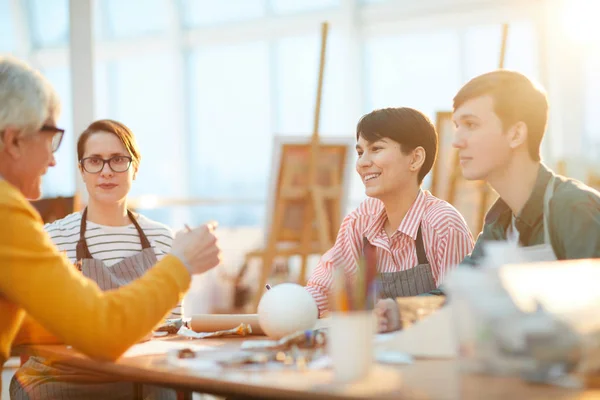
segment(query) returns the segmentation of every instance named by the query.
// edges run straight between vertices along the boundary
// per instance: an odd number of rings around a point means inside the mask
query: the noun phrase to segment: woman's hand
[[[191,274],[200,274],[209,270],[220,264],[220,249],[214,231],[217,225],[215,221],[200,226],[186,232],[181,231],[176,234],[171,249],[171,253],[181,259]]]
[[[378,301],[374,308],[374,312],[377,318],[377,322],[378,332],[381,333],[395,331],[401,329],[400,312],[395,299],[387,298]]]

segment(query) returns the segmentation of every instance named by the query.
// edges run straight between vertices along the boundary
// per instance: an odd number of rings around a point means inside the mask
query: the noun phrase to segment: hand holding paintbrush
[[[186,224],[186,232],[181,231],[176,235],[171,248],[171,253],[181,260],[191,274],[200,274],[216,266],[220,263],[220,251],[214,231],[217,224],[213,222],[202,225],[194,229],[190,229]]]

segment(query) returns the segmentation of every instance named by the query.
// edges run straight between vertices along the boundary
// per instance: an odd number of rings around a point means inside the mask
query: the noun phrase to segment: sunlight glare
[[[600,43],[600,25],[598,22],[598,17],[600,14],[600,1],[596,0],[568,0],[564,2],[563,16],[565,32],[570,38],[579,43]]]

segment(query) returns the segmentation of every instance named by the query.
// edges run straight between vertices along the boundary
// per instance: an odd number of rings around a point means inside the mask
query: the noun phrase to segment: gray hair
[[[20,129],[26,132],[38,131],[49,117],[57,117],[60,111],[60,103],[57,93],[45,77],[39,72],[22,61],[10,56],[0,56],[0,132],[9,127]],[[0,149],[4,146],[0,140]]]

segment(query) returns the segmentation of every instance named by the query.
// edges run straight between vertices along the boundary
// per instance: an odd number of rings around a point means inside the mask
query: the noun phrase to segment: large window
[[[168,28],[169,18],[169,2],[174,0],[96,0],[104,2],[103,6],[106,11],[105,21],[106,25],[106,36],[115,39],[135,36],[159,34],[165,32]]]
[[[193,27],[196,26],[204,27],[209,26],[215,26],[221,24],[231,24],[248,21],[271,16],[286,16],[331,9],[339,6],[342,0],[304,0],[300,1],[294,0],[222,0],[218,1],[208,0],[182,0],[184,20],[187,26]]]
[[[247,20],[254,19],[265,16],[267,11],[266,0],[227,0],[223,1],[203,0],[182,0],[184,19],[187,26],[207,26],[225,23],[232,23]]]
[[[276,133],[281,134],[304,135],[308,137],[312,134],[314,121],[321,45],[320,36],[315,33],[310,35],[292,36],[279,39],[274,42],[272,56],[275,60],[273,75],[276,116]],[[352,99],[347,98],[349,82],[345,66],[344,43],[334,30],[329,35],[325,65],[323,90],[321,103],[320,134],[328,136],[349,136],[358,116],[347,113]]]
[[[483,25],[470,27],[465,30],[465,55],[464,64],[465,78],[469,79],[475,76],[498,68],[500,59],[502,36],[502,27],[499,23],[494,25]],[[517,70],[536,80],[540,80],[538,63],[539,59],[537,41],[533,22],[527,21],[518,21],[509,24],[504,64],[504,68]]]
[[[600,54],[597,52],[590,52],[587,58],[585,68],[585,81],[589,84],[586,86],[585,105],[585,122],[584,126],[585,132],[584,141],[583,145],[587,152],[586,156],[590,160],[600,160],[600,120],[599,116],[600,112]]]
[[[56,90],[61,100],[61,114],[57,123],[58,126],[66,130],[61,146],[55,156],[57,164],[55,167],[49,169],[43,180],[43,193],[44,197],[71,196],[75,193],[76,164],[77,166],[75,139],[77,133],[72,130],[72,111],[71,94],[70,71],[67,67],[60,67],[50,69],[43,70],[44,75],[47,77]]]
[[[459,54],[459,37],[453,30],[435,33],[411,34],[383,37],[375,37],[367,39],[365,47],[367,101],[366,110],[388,107],[412,107],[422,111],[434,119],[436,111],[448,110],[451,105],[451,100],[460,83]]]
[[[6,52],[9,53],[15,51],[16,47],[17,47],[16,28],[13,21],[10,5],[10,0],[0,0],[0,53]]]
[[[343,0],[305,0],[301,1],[293,0],[270,0],[270,6],[273,13],[280,15],[287,15],[302,12],[306,12],[338,7]]]
[[[272,128],[270,114],[269,46],[267,42],[260,41],[224,46],[207,46],[193,51],[190,60],[191,81],[190,88],[192,133],[188,155],[191,162],[190,186],[195,196],[212,198],[249,199],[265,199],[271,150]],[[224,211],[226,220],[231,223],[259,223],[260,215],[236,214],[234,209],[245,206],[238,204],[226,208],[232,213]]]
[[[66,45],[68,41],[69,27],[68,0],[27,0],[23,2],[27,7],[29,18],[28,22],[31,28],[31,36],[33,47],[57,47]]]
[[[418,7],[409,7],[409,0],[221,0],[94,0],[95,67],[95,118],[114,118],[133,129],[142,151],[142,164],[130,196],[138,199],[144,196],[187,201],[186,206],[169,205],[143,212],[168,224],[195,223],[217,218],[224,225],[263,225],[271,176],[273,135],[303,135],[309,140],[314,123],[320,42],[320,23],[326,19],[330,24],[319,133],[323,136],[354,137],[356,123],[363,114],[382,107],[405,106],[417,108],[434,120],[437,111],[450,110],[454,94],[467,79],[498,67],[503,22],[510,22],[505,67],[518,70],[537,80],[542,79],[538,35],[536,6],[457,0],[443,4],[464,4],[453,13],[437,12],[430,0],[423,0]],[[72,131],[69,43],[69,0],[0,0],[0,52],[30,54],[30,62],[42,69],[58,90],[64,105],[60,124],[68,129],[56,166],[43,178],[46,196],[72,195],[76,185],[75,140],[78,133]],[[590,50],[584,68],[585,116],[583,146],[592,158],[600,155],[600,125],[595,110],[600,107],[600,58]],[[351,174],[349,205],[354,206],[364,198],[364,188],[356,173]],[[560,127],[550,133],[564,135]],[[434,26],[426,29],[413,21]],[[455,18],[464,13],[474,18]]]
[[[178,72],[174,70],[172,59],[168,54],[156,54],[148,56],[124,59],[114,63],[115,77],[110,100],[115,103],[109,107],[111,112],[109,116],[127,125],[134,133],[139,144],[142,157],[139,173],[132,189],[132,196],[147,194],[160,194],[166,196],[178,196],[183,185],[180,178],[184,165],[181,160],[183,133],[171,130],[171,118],[178,114],[177,103],[173,90],[173,78]]]

